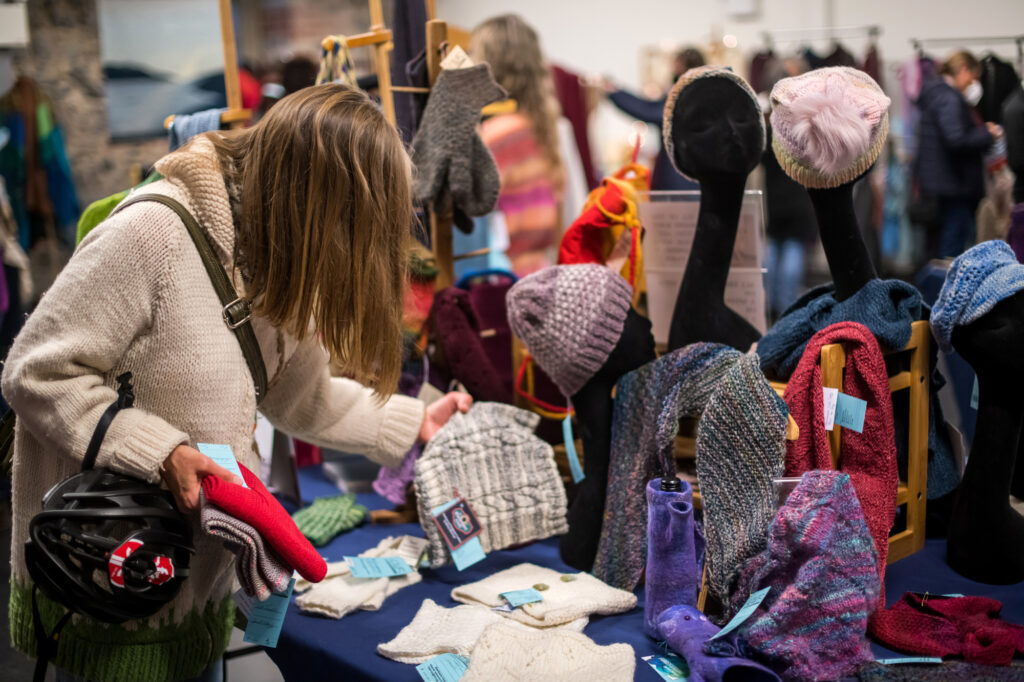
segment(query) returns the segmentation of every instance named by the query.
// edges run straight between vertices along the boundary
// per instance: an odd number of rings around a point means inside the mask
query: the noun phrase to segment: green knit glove
[[[338,535],[359,525],[367,515],[368,511],[364,506],[356,503],[354,494],[350,493],[316,499],[312,505],[296,512],[292,517],[299,530],[313,545],[318,547],[326,544]]]

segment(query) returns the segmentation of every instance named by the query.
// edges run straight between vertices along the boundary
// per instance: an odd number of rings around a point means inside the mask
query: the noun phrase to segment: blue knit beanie
[[[952,351],[951,338],[954,327],[967,325],[981,318],[998,303],[1024,288],[1024,266],[1018,262],[1013,251],[1005,241],[992,240],[978,244],[955,259],[949,270],[931,315],[930,322],[933,334],[942,350],[948,352]]]

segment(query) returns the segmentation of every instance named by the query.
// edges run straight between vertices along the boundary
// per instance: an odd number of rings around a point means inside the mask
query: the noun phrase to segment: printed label
[[[349,564],[353,578],[375,578],[401,576],[410,573],[414,570],[406,560],[400,557],[370,557],[344,556],[343,559]]]
[[[251,607],[250,612],[247,616],[248,624],[243,637],[243,641],[271,648],[276,647],[295,582],[293,577],[283,591],[273,593],[264,601],[255,602]]]
[[[502,593],[499,596],[505,599],[512,608],[517,608],[523,605],[539,602],[543,600],[542,594],[538,590],[531,588],[519,590]]]
[[[480,533],[482,529],[468,502],[458,497],[453,504],[445,505],[440,512],[434,514],[433,519],[450,550],[455,550]]]
[[[824,425],[827,431],[832,431],[834,427],[834,422],[838,393],[838,389],[826,387],[823,387]]]
[[[852,430],[861,433],[863,429],[867,404],[864,400],[845,394],[839,392],[836,405],[834,421],[835,424]]]
[[[465,657],[450,653],[443,653],[415,667],[424,682],[457,682],[465,673],[468,667],[469,660]]]
[[[217,464],[237,475],[240,480],[243,487],[248,487],[245,483],[237,461],[230,446],[222,444],[216,444],[198,443],[197,448],[200,452],[208,457]]]
[[[743,606],[729,622],[717,633],[710,638],[711,640],[720,638],[728,634],[737,628],[753,614],[772,588],[768,587],[751,594]]]

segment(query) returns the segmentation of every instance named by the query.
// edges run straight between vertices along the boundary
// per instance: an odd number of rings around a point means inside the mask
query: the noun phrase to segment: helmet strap
[[[49,662],[55,659],[57,654],[60,632],[72,615],[71,611],[67,610],[49,634],[46,633],[37,604],[37,596],[38,586],[34,584],[32,592],[33,625],[37,644],[36,655],[37,659],[32,682],[45,682],[46,670]]]
[[[117,400],[108,407],[101,417],[89,442],[82,465],[82,471],[92,469],[107,431],[115,416],[120,410],[133,407],[135,398],[131,382],[132,376],[131,372],[126,372],[116,377],[119,384]]]

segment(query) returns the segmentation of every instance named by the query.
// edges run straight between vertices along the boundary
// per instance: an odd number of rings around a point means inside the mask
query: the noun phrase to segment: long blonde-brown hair
[[[343,85],[327,84],[301,89],[278,102],[256,125],[241,132],[211,135],[229,182],[237,183],[240,192],[234,265],[242,272],[255,312],[301,339],[315,333],[341,371],[374,388],[379,399],[396,389],[401,367],[401,320],[412,210],[410,161],[395,128],[388,123],[380,109],[363,93]]]
[[[561,112],[555,93],[552,78],[544,61],[537,32],[518,15],[506,14],[489,19],[475,28],[472,35],[471,52],[474,60],[489,63],[496,80],[517,103],[519,112],[528,118],[533,132],[550,165],[553,184],[559,189],[564,185],[564,170],[559,149],[557,122]]]

